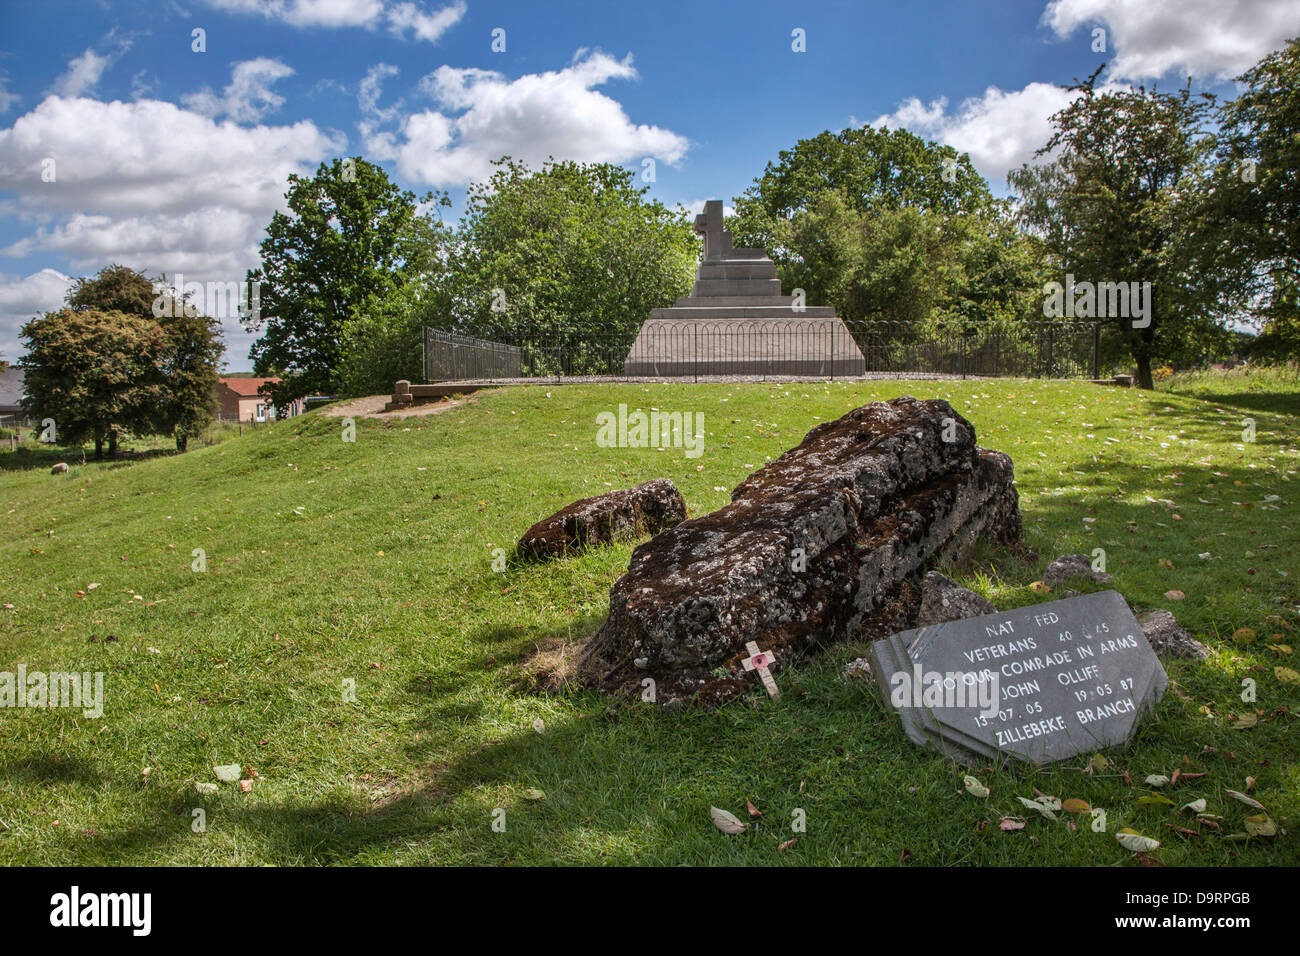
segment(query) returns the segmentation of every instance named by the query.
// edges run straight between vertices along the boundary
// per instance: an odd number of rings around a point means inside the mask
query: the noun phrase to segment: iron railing
[[[610,333],[563,331],[540,335],[494,334],[491,340],[425,329],[426,381],[592,376],[620,378],[699,378],[722,375],[759,378],[804,377],[848,378],[860,376],[947,377],[1103,378],[1128,364],[1110,325],[1096,322],[912,323],[889,321],[849,321],[820,319],[719,322],[651,319],[638,332]]]

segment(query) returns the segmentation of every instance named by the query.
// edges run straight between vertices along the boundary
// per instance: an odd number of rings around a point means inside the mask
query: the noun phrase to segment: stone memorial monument
[[[783,294],[774,263],[759,249],[735,249],[730,232],[723,230],[723,203],[712,199],[695,221],[695,231],[704,237],[704,253],[690,297],[677,299],[673,307],[653,310],[637,336],[624,364],[625,375],[642,376],[705,374],[830,376],[854,376],[864,374],[866,362],[843,321],[835,316],[833,307],[805,305]]]
[[[1131,736],[1141,715],[1154,707],[1167,686],[1168,678],[1124,599],[1113,590],[909,630],[872,644],[867,656],[885,700],[900,713],[905,732],[916,744],[933,747],[963,762],[995,760],[1002,754],[1035,763],[1053,762],[1125,742]]]

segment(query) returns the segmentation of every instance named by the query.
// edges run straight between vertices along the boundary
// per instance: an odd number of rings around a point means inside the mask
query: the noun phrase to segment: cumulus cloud
[[[393,34],[400,36],[409,34],[416,39],[434,43],[463,17],[468,7],[460,0],[431,12],[422,4],[408,0],[386,3],[382,0],[208,0],[212,5],[228,12],[258,14],[299,27],[339,28],[348,27],[374,28],[386,23]]]
[[[223,115],[238,123],[257,122],[283,104],[284,98],[271,90],[271,84],[294,74],[294,70],[280,61],[264,57],[238,63],[233,66],[231,82],[219,97],[208,86],[195,93],[182,97],[182,103],[188,108],[202,115],[214,118]]]
[[[238,281],[259,261],[258,244],[274,210],[281,209],[289,173],[310,174],[321,160],[340,153],[347,143],[304,120],[293,125],[244,127],[158,100],[100,102],[93,99],[50,96],[7,129],[0,129],[0,189],[14,193],[13,210],[35,228],[0,252],[16,259],[38,252],[59,253],[76,273],[89,274],[115,261],[154,275],[184,273],[187,279],[202,281]],[[240,362],[250,340],[232,320],[224,323],[231,356]],[[16,341],[16,313],[0,317],[0,341]],[[56,181],[42,182],[42,160],[56,160]]]
[[[1224,79],[1238,74],[1300,32],[1300,4],[1290,0],[1053,0],[1045,9],[1042,20],[1059,38],[1066,39],[1082,26],[1106,28],[1107,49],[1111,56],[1109,77],[1134,81],[1154,79],[1173,73],[1180,77],[1191,75],[1203,80]]]
[[[967,99],[950,111],[947,99],[941,98],[926,105],[916,98],[904,100],[896,110],[874,120],[873,126],[901,127],[970,155],[972,165],[996,187],[1005,183],[1008,172],[1026,162],[1033,164],[1035,151],[1044,146],[1052,132],[1050,116],[1065,107],[1075,95],[1053,84],[1034,82],[1017,91],[1004,91],[990,85],[981,96]]]
[[[432,13],[426,13],[418,4],[411,2],[394,3],[387,11],[387,18],[391,32],[399,36],[408,31],[416,38],[435,44],[444,33],[457,23],[464,15],[467,8],[465,3],[459,1]]]
[[[37,315],[60,308],[71,283],[69,277],[53,269],[47,268],[24,277],[0,274],[0,352],[7,361],[15,362],[23,352],[18,336],[19,329]]]
[[[490,176],[492,161],[506,154],[537,166],[549,157],[588,162],[621,162],[648,156],[677,164],[689,149],[688,139],[661,127],[633,123],[617,101],[594,88],[613,80],[631,80],[637,77],[630,55],[619,61],[605,54],[579,51],[571,65],[561,70],[525,75],[513,80],[498,72],[474,68],[441,67],[421,80],[420,88],[441,107],[408,115],[401,130],[400,142],[393,140],[398,170],[407,178],[436,186],[458,186]]]
[[[76,97],[94,89],[111,60],[108,56],[99,54],[88,48],[83,54],[73,59],[63,74],[55,81],[52,90],[57,96]]]

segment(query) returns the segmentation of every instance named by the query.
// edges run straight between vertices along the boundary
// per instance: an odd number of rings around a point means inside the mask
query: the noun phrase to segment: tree
[[[409,226],[411,233],[406,242],[411,259],[413,277],[405,283],[380,295],[371,295],[355,309],[341,331],[340,388],[342,395],[353,396],[390,392],[396,380],[422,381],[424,369],[421,364],[424,326],[446,326],[450,315],[449,258],[454,231],[440,220],[418,216]],[[440,205],[450,205],[445,196]]]
[[[689,292],[700,244],[684,211],[644,199],[648,188],[635,188],[632,172],[615,165],[551,161],[535,172],[506,156],[488,182],[472,186],[451,263],[450,317],[444,329],[551,345],[566,337],[570,342],[601,343],[625,351],[650,312]]]
[[[1152,367],[1154,360],[1187,360],[1222,340],[1222,314],[1216,268],[1198,253],[1204,248],[1194,230],[1204,200],[1211,140],[1202,128],[1214,99],[1207,94],[1194,97],[1187,87],[1173,95],[1145,89],[1096,92],[1095,83],[1099,71],[1069,89],[1081,94],[1052,117],[1054,132],[1037,156],[1056,155],[1048,164],[1013,171],[1008,179],[1020,198],[1020,219],[1041,238],[1055,269],[1081,283],[1125,283],[1141,291],[1150,282],[1145,312],[1135,319],[1128,308],[1098,318],[1110,318],[1125,341],[1136,367],[1139,387],[1153,388]]]
[[[420,237],[412,223],[421,216],[416,203],[432,201],[432,194],[419,198],[392,183],[383,169],[358,157],[321,164],[314,177],[289,176],[288,213],[275,212],[261,246],[262,266],[247,273],[249,283],[258,283],[260,314],[244,320],[247,330],[262,333],[250,350],[256,374],[282,376],[282,382],[270,390],[277,407],[313,392],[334,393],[341,389],[340,372],[345,325],[365,302],[382,297],[405,284],[417,273],[419,255],[409,245]]]
[[[1215,181],[1211,220],[1225,252],[1239,263],[1237,297],[1255,302],[1254,314],[1265,324],[1259,345],[1265,350],[1292,356],[1300,355],[1300,173],[1300,38],[1290,40],[1283,49],[1270,54],[1236,80],[1245,87],[1238,97],[1220,107],[1219,171]]]
[[[23,360],[26,390],[35,419],[54,419],[57,439],[64,444],[80,444],[89,439],[94,441],[96,458],[102,458],[106,441],[111,456],[116,455],[120,434],[134,429],[146,417],[148,408],[162,397],[163,387],[159,371],[167,349],[167,336],[157,321],[123,312],[65,308],[31,320],[19,332],[28,352]]]
[[[173,436],[179,451],[185,452],[190,438],[198,436],[215,416],[215,390],[221,356],[224,350],[219,321],[205,315],[193,304],[167,287],[164,280],[152,280],[141,272],[113,263],[92,277],[77,278],[68,294],[66,303],[75,312],[125,313],[160,325],[166,345],[155,367],[155,381],[138,384],[151,386],[151,400],[138,404],[139,417],[128,424],[134,432]]]
[[[803,289],[809,302],[830,304],[845,319],[889,319],[911,324],[947,318],[994,320],[1023,314],[1039,257],[966,156],[907,132],[866,127],[822,133],[783,151],[737,202],[736,215],[730,224],[738,245],[764,247],[776,263],[785,290]]]

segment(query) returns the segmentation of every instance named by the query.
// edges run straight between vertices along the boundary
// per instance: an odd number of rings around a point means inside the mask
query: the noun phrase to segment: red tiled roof
[[[224,377],[217,380],[242,397],[258,397],[260,386],[265,383],[277,383],[281,380],[275,377],[265,378],[241,377]]]

